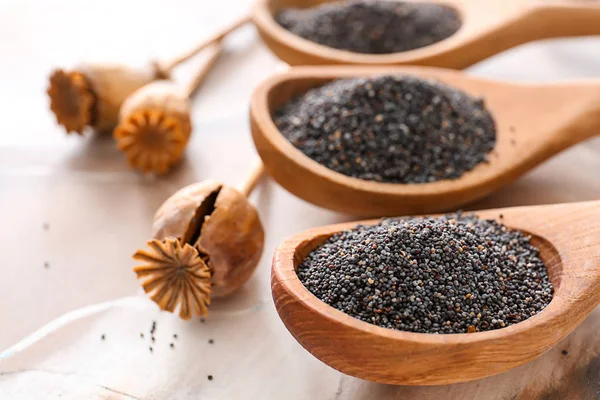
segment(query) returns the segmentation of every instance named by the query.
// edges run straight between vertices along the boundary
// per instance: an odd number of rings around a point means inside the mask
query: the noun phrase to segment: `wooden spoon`
[[[306,8],[335,0],[257,0],[253,12],[253,20],[265,44],[282,60],[291,65],[352,64],[371,65],[391,65],[412,64],[462,69],[486,58],[520,44],[540,39],[561,37],[595,35],[600,34],[600,4],[584,0],[564,0],[560,1],[544,0],[525,1],[521,0],[434,0],[434,2],[447,5],[455,9],[461,17],[463,24],[459,31],[447,39],[423,48],[397,53],[382,55],[363,54],[327,47],[302,38],[286,30],[275,21],[273,15],[283,8]]]
[[[295,269],[310,252],[323,243],[333,234],[359,224],[375,224],[374,220],[326,226],[301,233],[285,241],[276,251],[273,259],[271,282],[273,297],[277,311],[289,331],[303,347],[323,362],[344,373],[360,378],[383,383],[409,385],[436,385],[463,382],[497,374],[525,363],[541,355],[576,328],[600,302],[600,201],[489,210],[476,213],[481,217],[495,219],[512,228],[532,234],[532,243],[540,249],[540,255],[546,266],[555,290],[553,300],[542,312],[523,322],[498,330],[465,334],[425,334],[406,332],[383,328],[358,320],[322,302],[309,292],[298,279]]]
[[[453,209],[485,196],[522,175],[553,155],[600,132],[600,81],[575,82],[551,84],[522,84],[493,81],[472,77],[458,71],[420,67],[296,67],[269,79],[256,89],[251,100],[251,124],[255,145],[270,175],[287,190],[301,198],[322,207],[362,216],[398,215],[436,212]],[[497,139],[495,148],[489,156],[491,162],[480,164],[457,179],[423,184],[403,184],[381,183],[353,178],[336,172],[312,160],[297,149],[279,132],[271,117],[274,110],[295,96],[311,88],[335,79],[382,74],[408,74],[437,80],[476,96],[483,97],[496,122]]]

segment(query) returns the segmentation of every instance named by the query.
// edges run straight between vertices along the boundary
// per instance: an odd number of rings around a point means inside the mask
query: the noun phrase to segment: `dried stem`
[[[244,16],[225,28],[217,32],[207,39],[198,44],[196,47],[183,54],[169,62],[164,64],[162,68],[164,71],[168,72],[172,71],[175,67],[191,58],[212,44],[221,40],[230,33],[236,30],[252,20],[249,16]]]
[[[192,80],[185,89],[186,96],[191,97],[195,92],[199,88],[217,60],[221,54],[222,50],[222,42],[216,42],[212,47],[209,55],[203,66]]]
[[[240,192],[248,197],[261,179],[265,173],[264,164],[260,160],[252,171],[247,179],[241,187]]]

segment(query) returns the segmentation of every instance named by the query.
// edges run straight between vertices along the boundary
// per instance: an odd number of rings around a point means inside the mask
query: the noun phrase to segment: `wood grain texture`
[[[481,217],[499,220],[508,226],[532,234],[532,243],[538,247],[555,289],[553,300],[541,313],[523,322],[499,330],[469,334],[435,335],[404,332],[378,327],[356,319],[320,301],[305,288],[297,277],[295,269],[307,254],[325,241],[334,233],[353,227],[358,223],[349,223],[318,228],[301,233],[284,242],[275,252],[272,267],[272,293],[276,308],[284,324],[300,344],[320,360],[344,373],[367,380],[383,383],[407,385],[436,385],[463,382],[498,374],[532,360],[547,351],[577,327],[600,302],[600,201],[578,203],[501,209],[478,212]],[[374,224],[376,220],[362,222],[362,224]]]
[[[546,1],[540,0],[528,2],[520,0],[443,0],[434,2],[448,5],[456,9],[463,21],[461,29],[454,35],[442,41],[426,47],[409,51],[384,55],[372,55],[356,53],[332,48],[309,41],[287,31],[274,20],[273,15],[284,7],[306,8],[336,0],[258,0],[253,10],[253,19],[263,41],[277,57],[291,65],[331,65],[335,64],[382,65],[423,65],[462,69],[503,51],[521,44],[536,40],[557,37],[582,36],[600,34],[600,5],[581,0]]]
[[[600,133],[600,81],[547,84],[520,84],[494,81],[472,77],[457,71],[424,67],[334,67],[296,67],[269,79],[256,89],[251,100],[251,125],[254,142],[269,174],[286,189],[297,196],[318,206],[355,215],[366,216],[399,215],[438,212],[457,208],[484,197],[511,182],[549,158],[567,148]],[[337,78],[380,75],[381,74],[406,74],[437,80],[476,96],[483,98],[496,123],[497,141],[488,163],[482,163],[456,180],[445,180],[424,184],[395,184],[361,180],[338,173],[309,158],[291,144],[278,130],[271,117],[275,109],[295,96],[313,87],[322,85]]]

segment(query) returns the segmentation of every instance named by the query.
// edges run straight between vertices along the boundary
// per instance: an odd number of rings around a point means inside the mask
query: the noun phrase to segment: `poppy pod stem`
[[[191,98],[198,89],[203,83],[207,75],[209,74],[222,52],[222,42],[217,42],[211,47],[209,56],[201,68],[193,78],[189,84],[184,88],[184,92],[187,97]]]
[[[212,44],[221,41],[226,36],[251,21],[250,16],[244,16],[229,25],[214,34],[207,39],[204,40],[187,52],[180,55],[169,62],[163,64],[162,69],[167,72],[171,72],[174,68],[190,59]]]
[[[241,186],[239,191],[245,196],[249,197],[252,192],[265,174],[264,164],[259,160],[244,183]]]

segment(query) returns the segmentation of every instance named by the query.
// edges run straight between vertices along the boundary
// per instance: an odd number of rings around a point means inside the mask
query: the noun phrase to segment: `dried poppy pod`
[[[104,132],[112,130],[118,122],[120,108],[124,100],[134,91],[156,79],[166,79],[168,75],[156,65],[149,66],[144,68],[130,68],[123,66],[97,65],[80,65],[69,72],[62,69],[55,69],[50,76],[47,92],[50,98],[50,107],[54,114],[58,123],[66,129],[67,133],[75,132],[81,135],[87,127],[99,132]]]
[[[203,81],[221,53],[221,44],[215,44],[207,61],[193,80],[186,88],[181,88],[169,81],[159,81],[150,83],[137,90],[126,99],[121,108],[120,121],[113,133],[118,149],[125,153],[132,168],[137,169],[145,173],[151,172],[161,175],[166,173],[181,160],[191,134],[192,128],[190,116],[191,103],[189,98]]]
[[[145,264],[133,268],[144,289],[162,309],[173,313],[179,305],[179,316],[184,319],[207,314],[212,297],[223,297],[231,294],[239,288],[249,279],[256,268],[262,254],[264,243],[264,231],[256,210],[246,197],[263,173],[262,165],[254,171],[242,192],[216,181],[205,181],[185,187],[174,194],[160,207],[155,216],[153,226],[153,239],[148,242],[149,250],[138,250],[132,258]]]
[[[144,172],[154,172],[158,174],[164,174],[173,166],[179,162],[189,139],[192,129],[190,115],[190,102],[186,94],[172,82],[158,81],[149,84],[137,90],[126,100],[121,108],[120,122],[113,132],[113,136],[116,140],[117,148],[125,153],[132,168],[138,169]]]
[[[119,118],[119,110],[124,100],[133,92],[153,80],[166,79],[172,70],[179,65],[187,61],[209,46],[219,42],[227,35],[250,21],[249,16],[241,18],[210,36],[191,49],[168,62],[161,63],[161,68],[157,62],[143,69],[136,69],[123,66],[82,65],[69,71],[58,69],[52,72],[47,92],[51,101],[50,108],[54,113],[59,124],[64,126],[68,133],[75,132],[82,134],[85,128],[89,127],[99,131],[110,131],[117,125]]]

